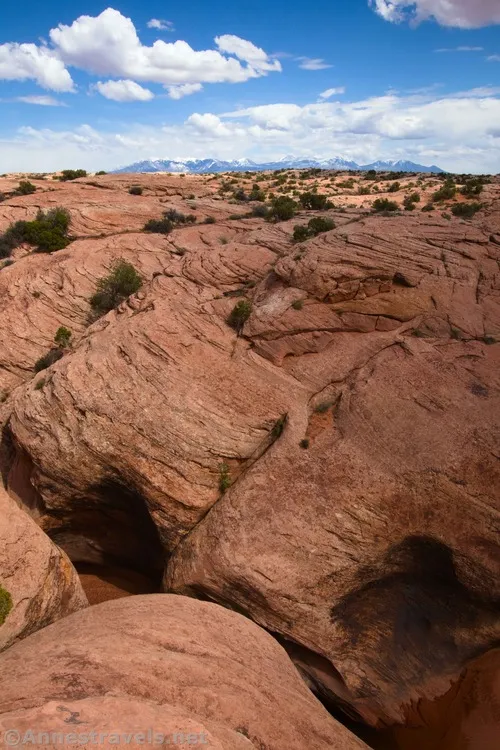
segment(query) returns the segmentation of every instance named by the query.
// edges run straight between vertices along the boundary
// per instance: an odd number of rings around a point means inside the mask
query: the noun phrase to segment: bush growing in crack
[[[283,432],[289,416],[285,413],[277,420],[273,426],[270,434],[273,441],[277,440],[281,436]]]
[[[0,584],[0,627],[4,623],[8,615],[12,609],[13,605],[11,594],[4,588]]]
[[[246,322],[249,318],[251,314],[252,308],[251,302],[247,300],[240,300],[234,307],[227,319],[227,322],[239,335],[243,329]]]
[[[229,467],[225,462],[219,465],[219,490],[223,495],[231,485],[231,480]]]
[[[72,334],[71,330],[64,326],[60,326],[57,331],[54,338],[54,342],[59,346],[63,348],[67,348],[70,344]]]
[[[132,264],[120,258],[114,263],[110,274],[100,279],[97,284],[97,289],[90,299],[90,304],[94,319],[99,318],[115,308],[131,295],[138,291],[142,285],[143,281],[141,277]]]

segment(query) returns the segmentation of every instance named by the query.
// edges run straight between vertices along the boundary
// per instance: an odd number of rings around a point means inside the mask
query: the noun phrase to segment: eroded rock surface
[[[500,311],[499,306],[500,215],[497,184],[488,186],[486,206],[471,223],[423,213],[393,217],[363,216],[358,209],[331,213],[337,228],[298,245],[290,242],[295,220],[274,225],[255,218],[228,219],[232,208],[216,197],[208,186],[198,202],[198,214],[215,216],[214,223],[183,227],[155,241],[136,233],[121,239],[82,240],[48,259],[49,266],[83,260],[108,243],[113,252],[149,269],[142,291],[87,329],[82,322],[74,349],[39,377],[13,390],[4,406],[7,422],[5,471],[12,491],[35,509],[39,524],[77,561],[101,564],[107,559],[149,575],[164,571],[165,589],[211,599],[244,613],[281,639],[310,683],[322,696],[376,726],[404,721],[410,702],[442,695],[474,657],[493,647],[500,637],[499,518]],[[240,336],[227,325],[227,316],[242,297],[253,304]],[[173,179],[155,177],[155,189],[172,190]],[[39,262],[31,256],[0,272],[12,274],[18,263]]]
[[[216,605],[170,595],[151,595],[118,600],[97,605],[61,621],[8,650],[0,658],[0,734],[15,727],[22,735],[32,727],[38,732],[107,733],[103,746],[114,746],[109,734],[162,732],[173,746],[175,734],[193,735],[193,741],[182,743],[219,750],[250,750],[257,747],[278,750],[353,750],[367,747],[333,719],[306,688],[290,660],[274,639],[248,620]]]
[[[0,587],[10,595],[11,607],[4,621],[0,620],[0,650],[63,617],[87,606],[87,601],[75,570],[66,555],[52,543],[31,518],[0,487]]]

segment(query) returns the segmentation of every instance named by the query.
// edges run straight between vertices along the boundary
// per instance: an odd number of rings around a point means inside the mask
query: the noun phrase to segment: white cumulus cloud
[[[500,23],[500,5],[499,0],[369,0],[369,5],[373,7],[379,15],[387,21],[399,23],[407,20],[418,23],[433,18],[440,24],[444,26],[462,28],[477,28]]]
[[[154,98],[154,94],[149,90],[130,80],[112,80],[105,82],[97,82],[94,87],[101,95],[108,99],[119,102],[144,101],[149,101]]]
[[[44,46],[39,47],[30,43],[22,44],[12,43],[0,44],[0,80],[34,80],[43,88],[61,92],[74,92],[74,85],[71,77],[63,63],[52,50]]]
[[[69,26],[61,24],[50,32],[50,38],[61,60],[67,65],[71,65],[95,74],[113,76],[144,82],[148,81],[169,85],[227,82],[234,83],[241,82],[281,69],[279,63],[271,61],[264,52],[250,43],[237,37],[219,37],[217,43],[221,49],[231,50],[230,54],[239,54],[241,61],[251,57],[252,63],[243,65],[238,58],[225,56],[218,50],[195,50],[186,42],[182,40],[167,43],[158,39],[151,47],[142,45],[132,21],[113,8],[108,8],[98,16],[81,16]]]

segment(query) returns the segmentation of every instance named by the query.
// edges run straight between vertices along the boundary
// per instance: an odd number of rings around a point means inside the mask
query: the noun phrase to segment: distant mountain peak
[[[441,173],[445,171],[434,165],[424,166],[407,160],[387,161],[377,161],[367,165],[360,165],[341,156],[331,158],[299,157],[292,155],[288,155],[271,162],[261,163],[254,162],[245,157],[239,159],[227,161],[213,158],[177,160],[159,159],[151,159],[142,161],[117,169],[114,173],[149,173],[162,172],[202,174],[207,173],[237,171],[264,171],[291,168],[301,169],[306,168],[317,168],[335,170],[392,171],[432,173]]]

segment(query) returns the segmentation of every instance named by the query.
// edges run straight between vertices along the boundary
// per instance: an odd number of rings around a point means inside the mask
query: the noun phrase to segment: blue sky
[[[225,0],[192,0],[188,3],[130,1],[110,4],[93,1],[27,0],[20,6],[4,3],[0,16],[0,171],[47,171],[62,168],[108,169],[145,158],[247,157],[264,160],[290,153],[323,157],[343,156],[363,164],[381,158],[406,158],[456,171],[500,171],[500,4],[498,0],[348,0],[319,0],[309,4],[295,0],[230,4]]]

